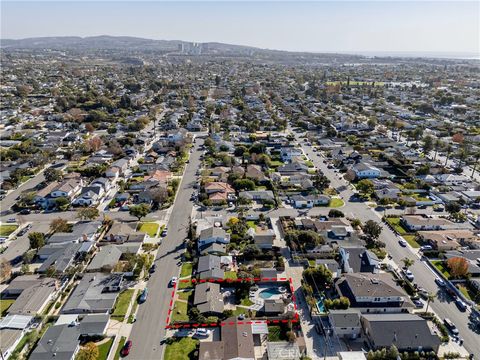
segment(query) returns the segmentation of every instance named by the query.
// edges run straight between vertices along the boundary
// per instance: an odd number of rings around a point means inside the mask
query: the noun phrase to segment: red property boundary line
[[[200,280],[192,279],[179,280],[179,282],[186,283],[192,282],[192,284],[209,282],[214,283],[230,283],[246,281],[263,282],[263,281],[278,282],[288,282],[290,285],[291,297],[295,313],[294,319],[268,320],[270,319],[262,320],[234,321],[215,323],[194,323],[170,325],[171,315],[173,311],[175,294],[178,285],[175,283],[172,290],[170,300],[168,312],[166,320],[166,329],[186,329],[184,328],[192,329],[199,328],[223,326],[239,324],[239,325],[246,324],[259,324],[266,323],[266,324],[295,323],[299,322],[299,316],[297,310],[296,297],[294,291],[292,278],[288,278],[256,278],[234,279],[204,279]]]

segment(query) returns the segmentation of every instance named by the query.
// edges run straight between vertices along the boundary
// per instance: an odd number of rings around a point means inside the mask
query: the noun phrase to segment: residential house
[[[339,247],[339,254],[340,258],[339,263],[342,268],[343,272],[348,273],[378,273],[380,268],[380,261],[376,255],[362,246],[360,247]]]
[[[384,348],[388,348],[395,345],[400,352],[406,351],[410,352],[419,351],[433,351],[437,353],[441,342],[438,336],[433,330],[426,320],[415,314],[402,313],[396,314],[363,314],[361,320],[365,335],[369,344],[375,350]]]
[[[404,312],[413,307],[406,294],[403,289],[394,282],[390,274],[386,273],[371,274],[367,273],[346,273],[336,282],[335,287],[339,295],[349,298],[351,307],[359,309],[363,313],[389,313]]]
[[[268,180],[268,179],[260,165],[256,165],[251,164],[247,165],[245,176],[250,179],[260,182],[263,182]]]
[[[472,278],[476,278],[480,277],[480,250],[476,249],[474,250],[458,250],[448,251],[444,254],[447,260],[454,257],[458,257],[462,258],[466,260],[468,265],[468,272]]]
[[[437,231],[419,231],[417,234],[423,243],[430,245],[434,250],[441,251],[456,250],[461,246],[461,242],[464,244],[468,243],[471,240],[478,241],[479,237],[474,234],[470,231],[466,230],[441,230]]]
[[[55,199],[62,197],[72,200],[81,190],[83,186],[83,180],[80,178],[69,178],[61,181],[57,181],[53,182],[42,189],[38,191],[34,199],[35,203],[39,204],[43,208],[47,208],[52,207],[55,203]]]
[[[88,222],[82,222],[76,223],[73,227],[71,232],[59,232],[54,234],[47,239],[47,244],[77,243],[88,241],[96,241],[99,235],[97,232],[101,226],[101,222],[92,221]]]
[[[439,230],[458,229],[463,226],[446,219],[442,218],[430,218],[418,215],[404,215],[401,219],[402,224],[410,231],[429,230]]]
[[[200,277],[200,279],[204,280],[213,279],[224,279],[224,270],[222,269],[221,258],[220,256],[212,255],[208,255],[200,256],[198,260],[197,273]]]
[[[200,313],[207,315],[218,316],[222,314],[224,310],[224,305],[223,296],[220,290],[220,284],[216,283],[206,282],[195,285],[195,289],[194,300],[193,305],[196,306]]]
[[[289,198],[292,202],[295,208],[311,208],[315,206],[321,206],[328,205],[330,201],[330,197],[327,195],[318,194],[314,195],[305,195],[307,196],[299,195],[294,195]]]
[[[129,243],[143,243],[148,237],[146,233],[136,231],[138,223],[131,224],[115,222],[111,227],[102,240],[112,242],[119,244],[128,242]]]
[[[284,162],[290,162],[295,158],[300,157],[304,154],[303,153],[302,149],[293,147],[284,147],[280,149],[280,153],[281,159]]]
[[[221,228],[212,226],[212,227],[202,230],[199,237],[197,245],[199,249],[209,244],[215,243],[226,244],[230,244],[230,235],[226,231]]]
[[[118,274],[89,273],[85,273],[82,279],[73,291],[61,311],[62,314],[102,313],[105,314],[109,313],[112,309],[122,285],[123,276]]]
[[[361,320],[360,322],[361,314],[357,309],[347,309],[345,310],[329,310],[328,318],[334,332],[338,337],[342,337],[350,339],[355,339],[360,337],[362,331]]]
[[[378,178],[381,174],[380,170],[376,167],[364,162],[360,162],[353,165],[350,169],[353,173],[355,177],[355,179],[367,179]]]
[[[41,274],[46,273],[50,268],[54,269],[57,274],[65,273],[67,269],[74,265],[79,258],[83,243],[62,243],[60,244],[48,244],[38,250],[37,256],[43,262],[41,265],[36,271]],[[93,246],[94,242],[86,242],[92,246]]]
[[[267,203],[272,203],[276,200],[275,199],[273,192],[270,190],[259,190],[255,191],[241,191],[239,194],[239,198],[247,199],[252,201],[256,201],[260,203],[269,202]]]
[[[231,200],[231,195],[235,195],[235,191],[229,184],[222,182],[210,182],[205,185],[205,190],[207,194],[209,199],[211,200],[213,204],[222,203],[226,203],[230,198]]]
[[[13,353],[23,337],[29,330],[34,318],[33,316],[17,315],[8,315],[0,321],[1,354],[3,359],[9,359],[11,354]]]
[[[109,321],[109,316],[100,314],[92,314],[84,316],[80,321],[73,320],[73,323],[60,323],[60,318],[56,324],[48,328],[44,335],[40,340],[29,358],[33,360],[58,359],[61,360],[74,360],[80,348],[80,342],[90,338],[97,338],[103,336],[107,328]]]
[[[241,321],[234,317],[225,320],[225,322],[232,325],[220,327],[220,341],[204,341],[200,342],[199,353],[199,359],[204,360],[233,360],[237,359],[248,360],[255,360],[254,335],[252,329],[253,325],[248,322],[250,321]],[[264,327],[266,328],[266,323]]]

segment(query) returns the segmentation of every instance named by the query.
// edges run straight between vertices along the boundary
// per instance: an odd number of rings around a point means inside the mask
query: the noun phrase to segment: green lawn
[[[147,222],[145,223],[140,223],[137,229],[137,231],[139,231],[147,234],[151,237],[156,237],[159,228],[159,224],[155,223]]]
[[[444,262],[441,260],[436,260],[432,261],[432,263],[448,280],[450,277],[450,275],[448,269],[444,266]]]
[[[249,298],[245,298],[241,300],[240,304],[244,306],[249,306],[253,305],[253,303]]]
[[[182,280],[180,281],[178,281],[178,289],[185,289],[190,288],[192,287],[192,283],[190,279],[188,282],[186,282]]]
[[[344,206],[344,201],[342,199],[338,198],[333,198],[330,200],[329,207],[334,208],[336,208]]]
[[[468,288],[463,285],[459,284],[460,285],[456,285],[456,286],[465,297],[466,298],[469,300],[473,300],[472,299],[469,292]]]
[[[242,314],[248,314],[248,309],[241,307],[239,307],[237,306],[233,313],[233,315],[237,317],[238,316]]]
[[[412,234],[407,234],[409,235],[403,235],[403,238],[414,248],[420,248],[420,244],[416,241],[416,236]]]
[[[0,227],[0,236],[5,237],[7,237],[16,230],[18,226],[16,225],[9,225],[1,224]]]
[[[305,161],[305,165],[309,168],[313,168],[314,166],[313,162],[311,161]]]
[[[284,165],[284,163],[280,161],[276,160],[272,161],[271,160],[270,167],[271,168],[275,168],[276,170],[276,168]]]
[[[134,293],[134,289],[130,289],[123,291],[117,298],[113,313],[112,314],[112,318],[115,318],[116,320],[123,321],[127,313],[128,307],[132,298]]]
[[[1,299],[0,302],[0,312],[2,317],[5,316],[6,316],[6,312],[9,308],[15,301],[14,299]]]
[[[190,291],[186,291],[178,292],[178,297],[179,299],[187,301],[190,296],[193,292],[191,289]]]
[[[122,336],[120,340],[117,348],[115,352],[114,360],[119,360],[120,356],[120,352],[124,345],[126,341],[126,337],[124,337]]]
[[[113,343],[113,338],[110,338],[108,341],[98,346],[99,354],[99,355],[97,358],[97,360],[106,360],[110,349]]]
[[[286,331],[287,333],[286,329],[279,326],[269,326],[268,329],[268,341],[274,342],[287,340]]]
[[[171,320],[172,322],[179,321],[188,321],[189,319],[187,312],[188,304],[183,302],[176,301],[173,308]]]
[[[182,266],[180,276],[180,278],[191,276],[193,268],[193,264],[191,263],[184,263]]]
[[[183,337],[185,338],[178,339],[171,343],[167,345],[164,355],[165,360],[188,360],[193,353],[196,349],[199,342],[198,340],[187,337]]]
[[[386,220],[400,235],[404,235],[408,233],[407,232],[405,228],[400,224],[400,218],[398,217],[387,217]]]
[[[134,301],[132,306],[128,320],[128,323],[133,323],[133,319],[137,309],[138,305],[138,301]]]
[[[251,228],[256,229],[256,226],[255,221],[251,220],[247,221],[246,223],[250,229]]]
[[[237,273],[234,271],[226,271],[224,274],[224,278],[225,280],[229,279],[232,280],[236,280],[237,278]]]

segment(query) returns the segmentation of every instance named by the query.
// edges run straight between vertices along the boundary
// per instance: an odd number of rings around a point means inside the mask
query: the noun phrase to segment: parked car
[[[167,229],[165,228],[161,233],[161,237],[166,237],[168,233]]]
[[[412,272],[410,270],[406,269],[403,270],[404,275],[409,281],[413,281],[414,280],[414,276]]]
[[[172,287],[176,284],[178,280],[177,277],[172,277],[169,283],[169,286]]]
[[[150,273],[154,273],[156,269],[156,264],[154,264],[150,267],[149,272]]]
[[[18,213],[22,215],[27,215],[31,213],[31,210],[29,209],[23,209]]]
[[[435,278],[435,283],[440,287],[444,287],[446,286],[445,282],[441,279],[439,278]]]
[[[403,239],[400,239],[399,242],[400,246],[405,247],[407,246],[407,242]]]
[[[16,219],[14,218],[10,218],[5,222],[10,223],[15,223],[16,221]]]
[[[420,249],[422,251],[429,251],[433,250],[432,246],[430,245],[423,245],[425,246],[421,246]]]
[[[459,332],[455,325],[450,319],[446,318],[445,318],[443,322],[444,322],[445,326],[449,329],[452,334],[456,336],[460,333]]]
[[[420,299],[414,299],[416,300],[412,300],[412,301],[416,308],[423,308],[424,304]]]
[[[121,351],[121,355],[123,356],[127,356],[129,354],[133,344],[131,340],[128,340],[123,347]]]
[[[462,312],[466,311],[468,306],[467,305],[466,303],[459,298],[458,297],[455,301],[455,302],[457,306]]]
[[[427,299],[429,295],[428,291],[426,289],[419,287],[418,289],[417,287],[417,292],[420,297],[424,299]]]
[[[195,332],[192,337],[195,338],[204,338],[209,336],[211,332],[212,331],[204,328],[197,328]]]
[[[145,288],[141,293],[138,299],[139,304],[140,303],[144,303],[146,301],[148,294],[148,288]]]

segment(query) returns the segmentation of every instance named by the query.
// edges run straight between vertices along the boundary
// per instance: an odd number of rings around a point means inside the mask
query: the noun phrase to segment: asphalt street
[[[190,157],[190,161],[187,165],[177,195],[167,227],[168,231],[167,237],[163,239],[156,258],[157,270],[151,277],[147,285],[149,294],[146,302],[140,305],[137,315],[137,320],[134,324],[130,338],[134,344],[128,358],[145,360],[163,358],[164,346],[159,345],[166,333],[165,329],[167,316],[172,288],[167,287],[172,276],[179,276],[180,266],[177,264],[184,250],[183,246],[184,240],[187,236],[189,222],[192,206],[190,199],[196,179],[195,173],[200,166],[200,154],[199,147],[204,141],[198,138]]]
[[[469,319],[469,313],[460,311],[454,303],[450,301],[443,291],[438,288],[434,281],[436,276],[431,270],[410,247],[404,248],[399,245],[398,241],[399,239],[393,231],[385,226],[380,236],[379,240],[385,242],[387,250],[397,265],[402,266],[402,259],[407,257],[416,261],[410,269],[414,275],[416,283],[430,292],[437,293],[437,299],[429,306],[443,319],[448,318],[455,323],[460,333],[460,337],[464,339],[464,347],[472,354],[480,355],[480,338],[479,334],[473,331]],[[345,180],[344,180],[336,173],[332,169],[328,169],[323,157],[317,153],[313,151],[312,147],[305,144],[297,138],[308,157],[313,161],[314,165],[322,171],[331,181],[331,186],[341,190],[340,194],[344,200],[348,200],[353,194],[352,190]],[[377,213],[362,202],[350,202],[346,201],[346,205],[341,210],[347,215],[360,219],[363,223],[369,220],[380,221],[381,215]]]

